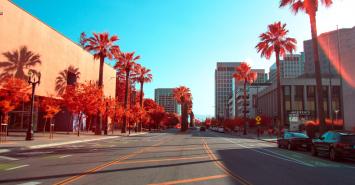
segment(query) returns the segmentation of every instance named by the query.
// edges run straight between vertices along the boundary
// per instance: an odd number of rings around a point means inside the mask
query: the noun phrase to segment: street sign
[[[257,125],[261,124],[261,117],[260,116],[256,116],[255,121],[256,119],[256,123]]]
[[[256,116],[255,120],[257,121],[255,122],[260,122],[261,121],[261,117],[260,116]]]

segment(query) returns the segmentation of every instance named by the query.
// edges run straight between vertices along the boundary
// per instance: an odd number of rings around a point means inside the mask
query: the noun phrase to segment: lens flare
[[[355,88],[355,80],[352,74],[355,71],[351,71],[352,69],[346,61],[348,61],[341,58],[344,56],[339,56],[338,51],[339,51],[338,46],[337,40],[336,38],[336,42],[329,42],[329,36],[325,37],[318,37],[319,44],[326,56],[329,60],[331,64],[347,83],[348,84],[353,88]],[[342,53],[341,49],[340,53]]]

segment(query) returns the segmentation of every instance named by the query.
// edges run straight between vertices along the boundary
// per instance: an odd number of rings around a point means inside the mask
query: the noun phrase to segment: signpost
[[[260,116],[256,116],[255,121],[256,121],[257,129],[257,136],[258,140],[260,136],[260,130],[259,126],[261,123],[261,117]]]

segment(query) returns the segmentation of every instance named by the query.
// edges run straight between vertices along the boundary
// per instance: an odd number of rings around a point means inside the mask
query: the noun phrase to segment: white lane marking
[[[11,151],[8,149],[0,149],[0,153],[6,153]]]
[[[21,168],[29,166],[30,165],[20,165],[22,166],[18,166],[6,169],[6,171],[8,171]]]
[[[65,155],[63,156],[58,157],[60,158],[64,158],[72,156],[73,155]]]
[[[13,161],[18,160],[20,160],[15,158],[4,156],[0,156],[0,159],[3,159]]]
[[[31,181],[33,182],[29,182],[18,184],[19,185],[37,185],[41,184],[41,182],[37,182]]]
[[[43,148],[50,147],[54,147],[64,145],[66,145],[80,143],[96,141],[111,139],[120,138],[120,136],[107,136],[107,137],[91,139],[87,139],[74,141],[64,142],[54,143],[48,144],[36,145],[28,147],[28,148],[33,149]]]
[[[277,154],[273,152],[270,152],[277,155],[274,155],[260,151],[256,149],[250,148],[246,146],[242,145],[226,138],[224,138],[225,140],[233,143],[238,145],[242,147],[253,151],[259,153],[269,156],[273,157],[287,161],[292,162],[303,165],[311,167],[314,167],[314,165],[309,164],[302,161],[301,161],[291,158],[288,157],[283,155]],[[264,148],[263,150],[265,150]],[[280,157],[281,156],[283,157]]]

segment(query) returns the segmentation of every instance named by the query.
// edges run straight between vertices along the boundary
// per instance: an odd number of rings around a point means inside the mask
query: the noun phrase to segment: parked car
[[[300,148],[304,148],[308,150],[309,150],[311,145],[312,141],[307,135],[303,133],[293,132],[284,132],[284,133],[281,138],[278,138],[277,143],[279,148],[286,148],[290,150],[295,150]]]
[[[219,127],[217,131],[221,133],[224,133],[224,128],[223,127]]]
[[[203,125],[201,128],[200,126],[200,131],[206,131],[206,129]]]
[[[322,155],[328,155],[331,160],[335,161],[342,158],[355,158],[355,134],[354,132],[344,131],[329,131],[325,133],[322,136],[317,139],[314,139],[312,142],[311,152],[313,156]]]

